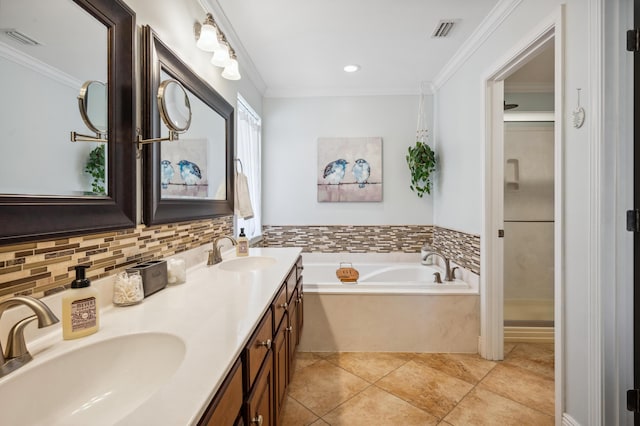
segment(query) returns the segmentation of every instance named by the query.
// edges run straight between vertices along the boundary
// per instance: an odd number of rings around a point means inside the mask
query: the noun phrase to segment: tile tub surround
[[[136,228],[97,234],[92,234],[49,241],[33,242],[4,246],[0,246],[0,298],[6,298],[16,294],[28,295],[39,297],[61,290],[69,286],[74,276],[73,267],[79,264],[91,265],[86,275],[93,280],[113,275],[124,270],[128,267],[143,261],[163,258],[211,243],[218,235],[233,235],[233,216],[227,216],[213,219],[160,225],[151,227],[140,225]]]
[[[357,294],[345,295],[305,293],[305,329],[300,342],[300,351],[313,352],[351,351],[364,352],[444,352],[477,353],[480,327],[479,295],[377,295]]]
[[[476,354],[424,353],[370,353],[352,352],[328,353],[298,352],[295,373],[285,402],[282,426],[315,425],[330,425],[374,424],[382,426],[443,425],[554,425],[554,356],[553,345],[535,344],[505,345],[505,360],[501,362],[484,360]]]
[[[304,252],[320,252],[327,253],[336,252],[359,253],[372,252],[385,253],[394,252],[419,253],[424,243],[428,242],[436,249],[442,252],[458,265],[471,271],[475,274],[480,274],[480,236],[431,225],[373,225],[369,226],[353,225],[308,225],[278,226],[266,224],[263,228],[263,240],[260,246],[267,247],[302,247]]]
[[[263,239],[262,246],[267,247],[302,247],[304,252],[346,252],[353,253],[376,252],[384,253],[395,252],[403,252],[412,253],[419,252],[425,241],[431,241],[433,229],[432,225],[374,225],[370,226],[352,225],[341,226],[337,225],[326,226],[322,225],[304,226],[280,226],[264,225],[263,230]]]

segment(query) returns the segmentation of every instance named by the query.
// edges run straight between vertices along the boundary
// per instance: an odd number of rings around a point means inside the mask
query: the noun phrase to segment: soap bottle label
[[[248,241],[242,241],[238,243],[238,254],[241,255],[247,255],[248,253]]]
[[[90,298],[80,299],[71,303],[71,331],[74,332],[95,327],[97,326],[96,311],[96,297],[88,297]]]

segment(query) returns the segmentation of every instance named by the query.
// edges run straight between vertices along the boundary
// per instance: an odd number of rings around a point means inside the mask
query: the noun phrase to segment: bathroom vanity
[[[303,319],[302,262],[299,248],[251,248],[247,262],[234,263],[240,259],[230,254],[223,255],[223,263],[211,266],[202,263],[188,270],[186,283],[169,287],[145,299],[141,304],[128,307],[106,307],[101,310],[101,328],[96,334],[72,341],[63,341],[60,327],[47,327],[48,332],[28,341],[33,361],[0,380],[0,409],[7,424],[42,424],[55,425],[106,424],[255,425],[276,425],[294,368],[293,364]],[[59,299],[45,297],[45,302],[55,311],[59,311]],[[101,297],[110,284],[98,281],[94,285],[101,288]],[[13,321],[8,314],[2,321]],[[35,397],[39,402],[35,407],[32,403]],[[55,387],[56,393],[45,392]],[[43,387],[40,378],[47,381]]]

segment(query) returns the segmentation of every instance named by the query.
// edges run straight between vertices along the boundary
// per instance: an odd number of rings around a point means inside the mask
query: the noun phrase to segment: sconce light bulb
[[[220,48],[220,43],[219,45],[217,31],[213,25],[208,24],[205,22],[201,27],[200,36],[197,42],[197,47],[204,51],[212,52]]]
[[[221,42],[219,49],[215,50],[214,54],[210,62],[215,66],[222,67],[226,67],[230,63],[231,59],[229,53],[229,49],[227,45]]]
[[[240,80],[241,76],[239,72],[239,68],[237,60],[232,58],[229,63],[224,69],[221,75],[224,78],[230,80]]]

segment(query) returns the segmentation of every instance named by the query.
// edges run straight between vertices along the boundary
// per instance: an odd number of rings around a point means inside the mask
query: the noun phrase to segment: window
[[[241,163],[235,162],[236,171],[244,173],[247,177],[249,191],[249,195],[254,214],[253,218],[245,220],[236,215],[236,234],[239,233],[240,228],[244,228],[247,238],[252,242],[259,240],[262,236],[261,213],[261,119],[257,113],[249,106],[248,102],[238,94],[237,113],[237,136],[236,157]]]

